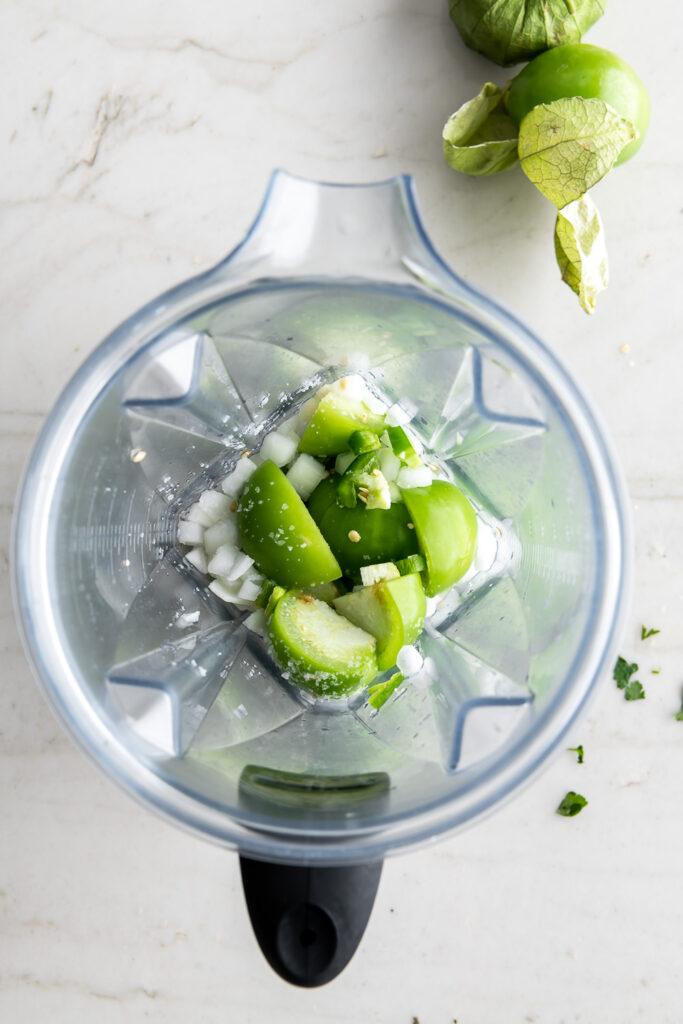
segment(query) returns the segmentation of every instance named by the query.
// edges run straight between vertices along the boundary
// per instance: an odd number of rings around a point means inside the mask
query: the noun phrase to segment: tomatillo
[[[632,157],[642,145],[649,125],[650,105],[647,91],[642,81],[628,63],[610,51],[590,44],[576,43],[556,47],[538,55],[510,82],[506,92],[506,103],[509,114],[518,126],[529,111],[539,105],[570,97],[601,100],[634,124],[639,136],[624,147],[616,161],[619,165]]]
[[[297,492],[282,471],[271,461],[266,461],[255,470],[239,499],[236,516],[239,539],[242,549],[251,556],[262,573],[284,587],[303,587],[333,581],[341,575],[341,570],[330,548]]]

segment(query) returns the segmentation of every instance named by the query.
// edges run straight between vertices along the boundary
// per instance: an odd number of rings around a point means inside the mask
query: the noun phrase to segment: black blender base
[[[382,861],[343,867],[317,867],[268,863],[240,857],[243,887],[253,929],[262,951],[269,964],[286,981],[302,987],[317,987],[337,977],[351,959],[363,935],[374,903],[382,868]]]

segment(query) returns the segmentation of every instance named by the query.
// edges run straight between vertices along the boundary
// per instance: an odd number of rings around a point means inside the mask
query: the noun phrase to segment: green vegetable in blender
[[[422,465],[422,461],[403,427],[399,426],[390,426],[385,429],[394,454],[405,464],[412,468]]]
[[[288,592],[277,604],[268,626],[268,636],[285,675],[296,685],[321,697],[343,697],[369,683],[378,670],[375,654],[375,638],[336,612],[327,604],[307,594]]]
[[[392,503],[390,509],[369,509],[361,501],[353,508],[343,507],[333,501],[318,523],[320,530],[345,574],[353,576],[358,575],[361,566],[383,562],[396,561],[418,551],[418,544],[415,530],[408,527],[410,517],[406,506],[399,502]]]
[[[456,486],[444,480],[435,480],[430,486],[402,490],[402,496],[417,536],[420,552],[426,561],[425,580],[425,590],[429,597],[446,590],[461,578],[470,566],[473,558],[477,533],[477,522],[474,510],[467,498]]]
[[[385,417],[374,412],[363,402],[353,398],[346,398],[341,390],[327,392],[320,401],[299,442],[298,451],[318,457],[325,457],[338,454],[349,449],[350,436],[360,430],[368,429],[377,433],[382,431]]]
[[[424,590],[418,573],[370,585],[336,599],[333,603],[337,612],[375,637],[378,669],[382,671],[395,665],[398,653],[402,646],[413,643],[419,635],[424,624],[426,601]]]
[[[354,431],[349,438],[349,446],[352,452],[356,455],[361,455],[375,450],[381,447],[380,439],[376,433],[367,429]]]
[[[265,461],[252,475],[239,499],[236,514],[239,539],[242,549],[251,556],[262,573],[285,587],[303,587],[333,580],[341,576],[341,570],[331,550],[301,499],[283,473],[273,462]]]

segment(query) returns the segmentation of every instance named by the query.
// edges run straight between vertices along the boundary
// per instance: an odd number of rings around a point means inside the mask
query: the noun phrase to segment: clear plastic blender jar
[[[628,580],[630,557],[625,492],[600,425],[570,377],[549,350],[520,322],[454,275],[431,246],[417,212],[412,182],[406,176],[369,186],[324,185],[275,172],[259,215],[244,241],[220,265],[151,302],[105,339],[70,382],[44,426],[26,470],[16,511],[13,561],[16,602],[25,644],[44,693],[78,744],[118,783],[153,809],[198,834],[241,852],[250,914],[266,956],[283,977],[300,984],[320,984],[343,968],[363,931],[384,855],[463,826],[488,812],[527,781],[557,747],[614,656]],[[215,599],[176,541],[178,518],[202,490],[224,477],[245,447],[256,450],[264,434],[320,386],[353,370],[389,401],[408,400],[417,410],[413,426],[478,509],[481,542],[473,569],[426,628],[420,643],[432,671],[398,689],[378,712],[361,693],[347,702],[314,701],[283,679],[265,644],[242,624],[246,614]]]

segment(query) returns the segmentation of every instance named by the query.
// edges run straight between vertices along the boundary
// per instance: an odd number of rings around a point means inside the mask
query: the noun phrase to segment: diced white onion
[[[237,596],[253,603],[258,598],[261,588],[251,580],[245,580],[241,585]]]
[[[343,452],[337,455],[335,462],[335,468],[338,474],[343,475],[348,467],[349,467],[356,457],[355,453],[348,451],[350,452]]]
[[[227,603],[240,606],[248,606],[253,603],[239,597],[238,590],[234,584],[227,583],[221,579],[213,579],[209,585],[209,589],[221,600]]]
[[[390,448],[382,448],[377,453],[381,472],[387,481],[391,482],[396,480],[401,468],[401,463],[399,459]]]
[[[400,577],[400,572],[394,562],[385,562],[359,568],[363,586],[367,586],[387,580],[395,579]]]
[[[200,523],[181,520],[178,524],[177,538],[179,543],[183,544],[194,545],[202,544],[205,533],[204,527]]]
[[[240,554],[239,550],[233,543],[226,543],[219,546],[208,563],[208,571],[211,575],[221,577],[227,577]]]
[[[279,467],[283,466],[291,461],[296,454],[298,443],[297,439],[283,434],[278,431],[273,431],[265,436],[261,448],[260,453],[263,458],[271,461]]]
[[[205,531],[204,538],[204,547],[210,559],[222,544],[236,544],[238,539],[237,525],[234,518],[222,520]]]
[[[221,487],[224,493],[232,497],[237,496],[253,473],[257,467],[255,462],[246,456],[238,459],[233,470],[222,482]]]
[[[423,662],[422,656],[416,648],[410,645],[404,645],[398,652],[396,663],[398,669],[406,678],[416,674],[422,668]]]
[[[386,415],[386,422],[388,426],[403,426],[411,421],[417,412],[417,408],[408,398],[402,398],[399,402],[392,405],[389,409]]]
[[[231,499],[217,490],[206,490],[200,495],[198,503],[204,512],[211,517],[211,522],[207,525],[212,525],[220,519],[230,514]]]
[[[204,510],[198,502],[192,505],[184,516],[185,521],[199,523],[202,527],[206,528],[212,525],[215,520]]]
[[[430,469],[426,466],[421,466],[414,468],[403,466],[398,475],[397,481],[399,488],[409,488],[430,486],[434,478]]]
[[[267,634],[267,622],[264,611],[261,609],[257,609],[244,620],[244,625],[245,627],[263,637]]]
[[[327,475],[324,466],[313,457],[307,454],[300,454],[287,473],[286,476],[301,498],[306,501],[321,481]]]
[[[253,565],[254,561],[250,556],[245,553],[240,551],[229,571],[225,573],[221,573],[227,580],[231,581],[240,579],[248,570]]]
[[[298,412],[294,422],[297,431],[302,433],[306,426],[310,421],[317,408],[322,393],[319,391],[318,396],[308,399],[301,407]]]
[[[394,481],[389,481],[389,488],[391,500],[392,503],[398,502],[402,502],[402,498],[400,490],[397,483]]]
[[[208,565],[206,553],[202,547],[195,547],[185,554],[185,559],[196,568],[201,573],[206,574],[208,570]]]

